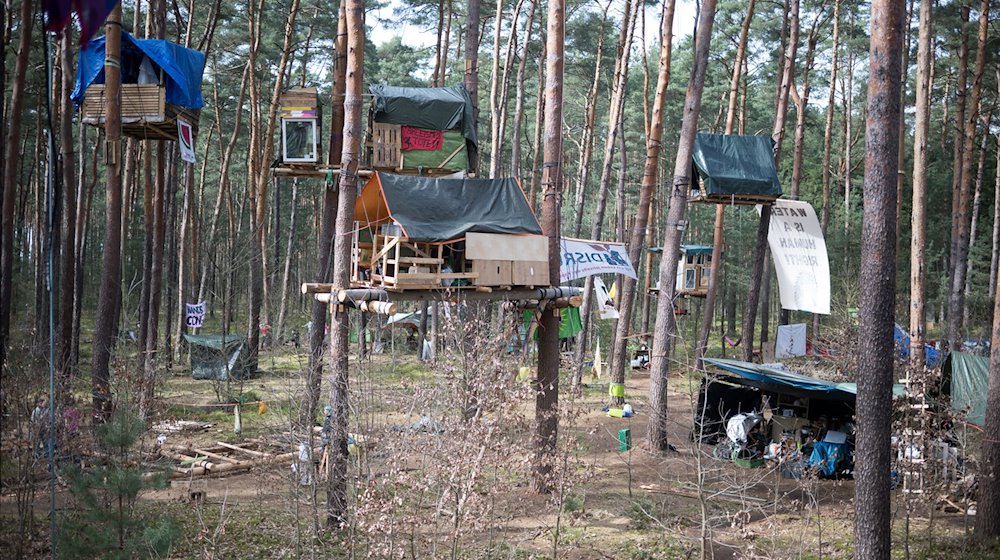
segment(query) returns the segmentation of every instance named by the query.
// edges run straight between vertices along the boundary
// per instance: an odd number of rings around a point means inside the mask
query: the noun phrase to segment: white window
[[[318,162],[318,120],[311,119],[282,119],[282,158],[284,162]]]

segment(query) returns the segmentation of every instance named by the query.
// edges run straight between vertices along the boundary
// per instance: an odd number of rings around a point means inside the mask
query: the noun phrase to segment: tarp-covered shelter
[[[122,77],[121,104],[123,132],[132,136],[171,139],[177,139],[176,120],[179,116],[197,128],[198,110],[204,106],[201,88],[205,59],[204,53],[183,47],[173,42],[156,39],[138,39],[123,30],[121,41],[121,73]],[[103,97],[105,53],[106,38],[102,36],[89,41],[81,51],[76,82],[71,98],[80,109],[83,120],[89,124],[103,125],[105,108]]]
[[[963,352],[952,352],[944,362],[943,373],[943,389],[949,393],[952,409],[963,415],[966,421],[980,426],[984,426],[989,374],[989,358]]]
[[[251,376],[250,364],[245,355],[246,341],[245,336],[227,335],[193,335],[185,334],[184,337],[190,346],[192,379],[225,381],[229,379],[244,379]]]
[[[770,137],[698,133],[692,154],[695,181],[691,185],[691,201],[718,203],[753,204],[768,203],[781,196],[782,192],[773,156],[773,141]]]
[[[517,180],[513,178],[485,179],[452,179],[397,175],[379,172],[374,174],[366,183],[355,205],[355,217],[361,227],[373,227],[394,222],[399,225],[402,234],[411,241],[439,243],[461,239],[468,232],[508,234],[541,234],[542,230]]]
[[[731,415],[740,412],[760,411],[764,396],[768,399],[769,406],[776,411],[775,422],[782,428],[807,426],[811,420],[824,416],[846,421],[853,414],[857,393],[857,384],[835,382],[802,375],[788,370],[735,360],[712,358],[704,358],[706,364],[720,370],[719,382],[703,383],[699,396],[699,405],[695,413],[696,426],[704,423],[706,436],[711,435]],[[897,383],[893,388],[894,396],[902,396],[906,389]]]
[[[476,126],[472,99],[463,85],[428,88],[400,87],[379,84],[368,87],[374,99],[371,111],[373,144],[372,167],[413,171],[419,174],[444,173],[469,170],[469,163],[475,160],[478,150]],[[378,125],[393,125],[389,129]]]
[[[897,323],[894,327],[894,342],[896,346],[899,358],[904,359],[908,359],[910,355],[911,336]],[[935,346],[925,343],[924,351],[926,367],[934,369],[942,365],[942,353]]]

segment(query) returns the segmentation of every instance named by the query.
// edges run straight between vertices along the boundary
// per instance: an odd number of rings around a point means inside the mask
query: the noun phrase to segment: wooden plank
[[[439,265],[444,263],[444,260],[440,258],[430,257],[414,257],[404,256],[399,258],[398,264],[437,264]],[[397,264],[394,260],[389,260],[390,264]]]
[[[549,286],[549,267],[547,261],[513,261],[512,266],[512,284],[526,286]]]
[[[540,235],[493,234],[470,232],[466,234],[466,258],[470,260],[480,260],[478,259],[513,261],[521,260],[548,261],[548,238]]]
[[[240,452],[256,457],[266,458],[271,456],[271,454],[249,449],[219,441],[216,445],[235,451]]]
[[[477,279],[474,283],[478,286],[503,286],[512,284],[512,270],[511,261],[507,260],[498,260],[483,259],[472,261],[472,272],[478,275]]]

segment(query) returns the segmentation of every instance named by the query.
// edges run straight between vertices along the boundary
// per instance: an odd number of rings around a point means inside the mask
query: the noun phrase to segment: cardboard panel
[[[548,238],[540,235],[521,235],[481,233],[469,232],[466,236],[466,259],[481,259],[515,261],[548,261]]]
[[[526,286],[549,286],[549,267],[547,261],[513,261],[512,266],[512,281],[513,285]]]
[[[478,276],[474,283],[481,286],[508,286],[512,284],[512,267],[510,261],[502,260],[494,260],[485,259],[472,261],[472,272],[478,274]]]

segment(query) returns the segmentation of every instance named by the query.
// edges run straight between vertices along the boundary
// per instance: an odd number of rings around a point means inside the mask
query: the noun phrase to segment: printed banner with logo
[[[772,207],[768,240],[779,285],[781,305],[783,309],[804,311],[821,314],[830,314],[831,297],[829,263],[825,241],[815,211],[810,204],[802,201],[777,200]],[[762,208],[758,206],[758,214]]]
[[[180,148],[181,159],[186,162],[195,163],[194,135],[192,125],[178,117],[177,121],[178,135],[178,144]]]
[[[602,273],[621,274],[637,280],[638,278],[623,243],[583,240],[568,238],[561,238],[561,255],[560,282],[566,282],[575,279]]]
[[[201,328],[203,325],[206,313],[206,304],[205,301],[195,304],[186,303],[185,322],[186,327],[191,328]]]

